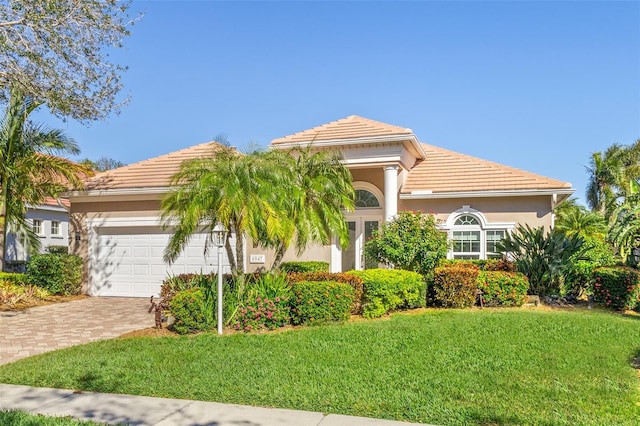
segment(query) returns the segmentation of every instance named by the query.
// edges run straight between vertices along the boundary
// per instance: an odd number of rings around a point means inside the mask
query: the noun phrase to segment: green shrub
[[[247,332],[259,329],[267,329],[271,330],[288,325],[291,319],[291,313],[290,300],[277,297],[273,299],[257,297],[248,301],[242,306],[239,307],[233,321],[235,329]]]
[[[546,232],[544,227],[532,228],[528,225],[517,225],[514,231],[507,234],[497,245],[498,249],[504,255],[514,259],[518,271],[526,275],[530,283],[529,292],[537,295],[556,294],[560,292],[562,283],[566,281],[567,276],[576,258],[581,258],[587,249],[584,238],[578,235],[567,235],[556,229]]]
[[[290,321],[290,301],[294,294],[284,274],[269,274],[258,275],[244,292],[236,285],[237,307],[232,323],[237,330],[250,331],[258,329],[273,329],[287,325]]]
[[[392,264],[396,269],[400,269],[417,272],[425,276],[431,273],[441,259],[446,258],[447,248],[447,235],[439,230],[434,216],[420,212],[408,211],[400,211],[391,221],[383,223],[380,231],[375,233],[365,244],[365,254],[369,258],[385,264]]]
[[[603,267],[595,269],[593,273],[594,282],[593,295],[594,301],[619,310],[628,309],[633,309],[640,304],[640,271],[625,267]]]
[[[39,254],[31,257],[27,265],[27,281],[32,284],[36,285],[47,290],[54,295],[63,295],[80,294],[82,287],[82,260],[79,256],[66,254]]]
[[[294,295],[291,302],[291,312],[293,324],[317,324],[332,321],[343,321],[349,318],[353,303],[354,295],[354,290],[349,284],[334,282],[323,282],[304,281],[291,284]]]
[[[615,265],[619,259],[615,255],[613,247],[602,238],[591,236],[584,236],[585,244],[587,248],[586,252],[579,258],[575,254],[572,258],[573,263],[566,275],[564,286],[564,293],[571,293],[577,296],[587,293],[590,294],[593,287],[592,282],[593,272],[596,268]]]
[[[321,261],[292,261],[288,262],[281,262],[280,269],[284,272],[295,272],[299,273],[318,272],[329,272],[329,263]]]
[[[480,271],[493,271],[516,272],[516,264],[506,259],[502,258],[500,259],[443,259],[440,261],[438,266],[452,266],[460,264],[471,264],[477,266]]]
[[[298,273],[292,272],[287,274],[288,283],[293,283],[305,281],[315,281],[325,282],[330,281],[348,284],[354,289],[354,301],[352,309],[353,314],[361,314],[363,291],[363,279],[354,274],[348,273],[311,272],[305,273]]]
[[[18,285],[28,285],[27,275],[23,273],[0,272],[0,281],[10,282],[10,283]]]
[[[467,263],[461,263],[449,266],[437,267],[434,271],[433,283],[434,291],[434,300],[437,305],[450,308],[465,308],[473,306],[476,300],[477,281],[479,270],[477,266]]]
[[[423,278],[419,273],[403,270],[381,269],[370,269],[362,271],[352,271],[348,272],[359,277],[363,280],[364,289],[362,313],[364,317],[375,318],[397,309],[410,309],[424,306],[426,299],[426,284]]]
[[[490,306],[521,306],[527,299],[527,292],[529,285],[527,278],[523,274],[514,272],[494,271],[480,271],[477,278],[477,286],[482,292],[483,304]]]
[[[203,331],[214,327],[215,325],[212,317],[213,313],[209,311],[206,305],[204,292],[199,288],[192,288],[184,290],[178,291],[174,294],[169,303],[169,308],[175,320],[172,325],[172,329],[181,334]]]
[[[53,254],[68,254],[68,246],[56,245],[52,245],[47,247],[47,252]]]

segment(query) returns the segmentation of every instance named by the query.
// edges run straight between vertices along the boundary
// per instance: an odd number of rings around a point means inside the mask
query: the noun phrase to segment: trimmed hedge
[[[291,272],[287,274],[287,280],[292,284],[298,282],[308,281],[319,282],[325,282],[330,281],[348,284],[354,289],[354,301],[352,309],[352,314],[360,314],[362,309],[363,287],[363,279],[356,275],[351,273],[312,272],[304,273]]]
[[[334,321],[344,321],[349,319],[354,299],[354,291],[350,284],[334,282],[301,281],[292,284],[294,296],[291,301],[291,315],[292,323],[297,325],[304,324],[316,324]]]
[[[28,285],[28,280],[26,274],[22,273],[4,272],[0,272],[0,281],[5,281],[17,285]]]
[[[445,259],[441,260],[438,266],[453,266],[461,264],[471,264],[477,266],[480,271],[493,271],[516,272],[516,265],[512,262],[506,259],[501,258],[501,259],[452,259]]]
[[[282,262],[279,269],[285,272],[307,273],[312,272],[329,272],[329,263],[321,261],[291,261],[287,262]]]
[[[212,313],[209,313],[205,303],[205,296],[203,292],[200,288],[192,288],[178,291],[174,294],[169,303],[169,307],[172,315],[175,319],[171,328],[180,334],[184,334],[206,330],[212,328],[214,324],[211,318]]]
[[[640,271],[631,268],[623,267],[602,267],[594,270],[593,274],[594,282],[593,295],[594,301],[619,310],[632,309],[640,307]]]
[[[450,308],[467,308],[473,306],[476,300],[477,280],[479,273],[479,269],[475,264],[467,263],[459,263],[448,266],[435,267],[433,280],[434,298],[435,303],[440,306]]]
[[[493,271],[479,271],[477,279],[477,286],[482,292],[483,305],[492,306],[521,306],[527,301],[527,291],[529,286],[528,279],[523,274],[515,272]]]
[[[27,269],[26,276],[29,283],[45,289],[55,295],[63,295],[80,294],[82,287],[82,260],[79,256],[67,254],[39,254],[31,257],[27,265]]]
[[[410,309],[424,306],[426,299],[426,284],[422,276],[418,273],[410,271],[387,269],[370,269],[362,271],[350,271],[348,275],[356,275],[362,279],[364,288],[362,315],[367,318],[375,318],[397,309]]]

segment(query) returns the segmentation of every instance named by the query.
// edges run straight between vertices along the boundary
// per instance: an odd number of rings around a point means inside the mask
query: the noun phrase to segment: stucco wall
[[[534,196],[532,197],[506,197],[463,199],[435,199],[413,200],[399,200],[399,210],[417,210],[436,215],[437,219],[445,221],[451,213],[456,211],[467,205],[483,214],[488,222],[511,222],[527,224],[533,227],[543,226],[549,230],[552,223],[551,196]]]

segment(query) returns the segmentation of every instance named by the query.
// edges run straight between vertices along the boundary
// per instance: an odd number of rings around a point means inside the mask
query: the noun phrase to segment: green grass
[[[0,411],[0,425],[23,426],[79,426],[104,425],[104,423],[97,423],[89,421],[82,421],[76,420],[66,417],[55,417],[32,414],[21,411]]]
[[[566,425],[636,425],[640,416],[640,381],[630,362],[640,355],[640,319],[599,311],[554,311],[510,309],[486,310],[431,310],[415,315],[396,315],[388,319],[350,323],[344,325],[304,328],[282,333],[218,336],[209,334],[176,338],[139,338],[104,341],[45,354],[0,367],[0,382],[75,389],[202,400],[299,409],[447,425],[480,424]]]

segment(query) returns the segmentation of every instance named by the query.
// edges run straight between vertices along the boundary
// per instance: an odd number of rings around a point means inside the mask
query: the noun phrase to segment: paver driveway
[[[154,314],[146,312],[149,306],[148,298],[120,298],[90,297],[79,300],[36,307],[22,311],[0,312],[0,364],[4,364],[37,354],[62,348],[104,339],[114,338],[131,331],[154,326]]]

